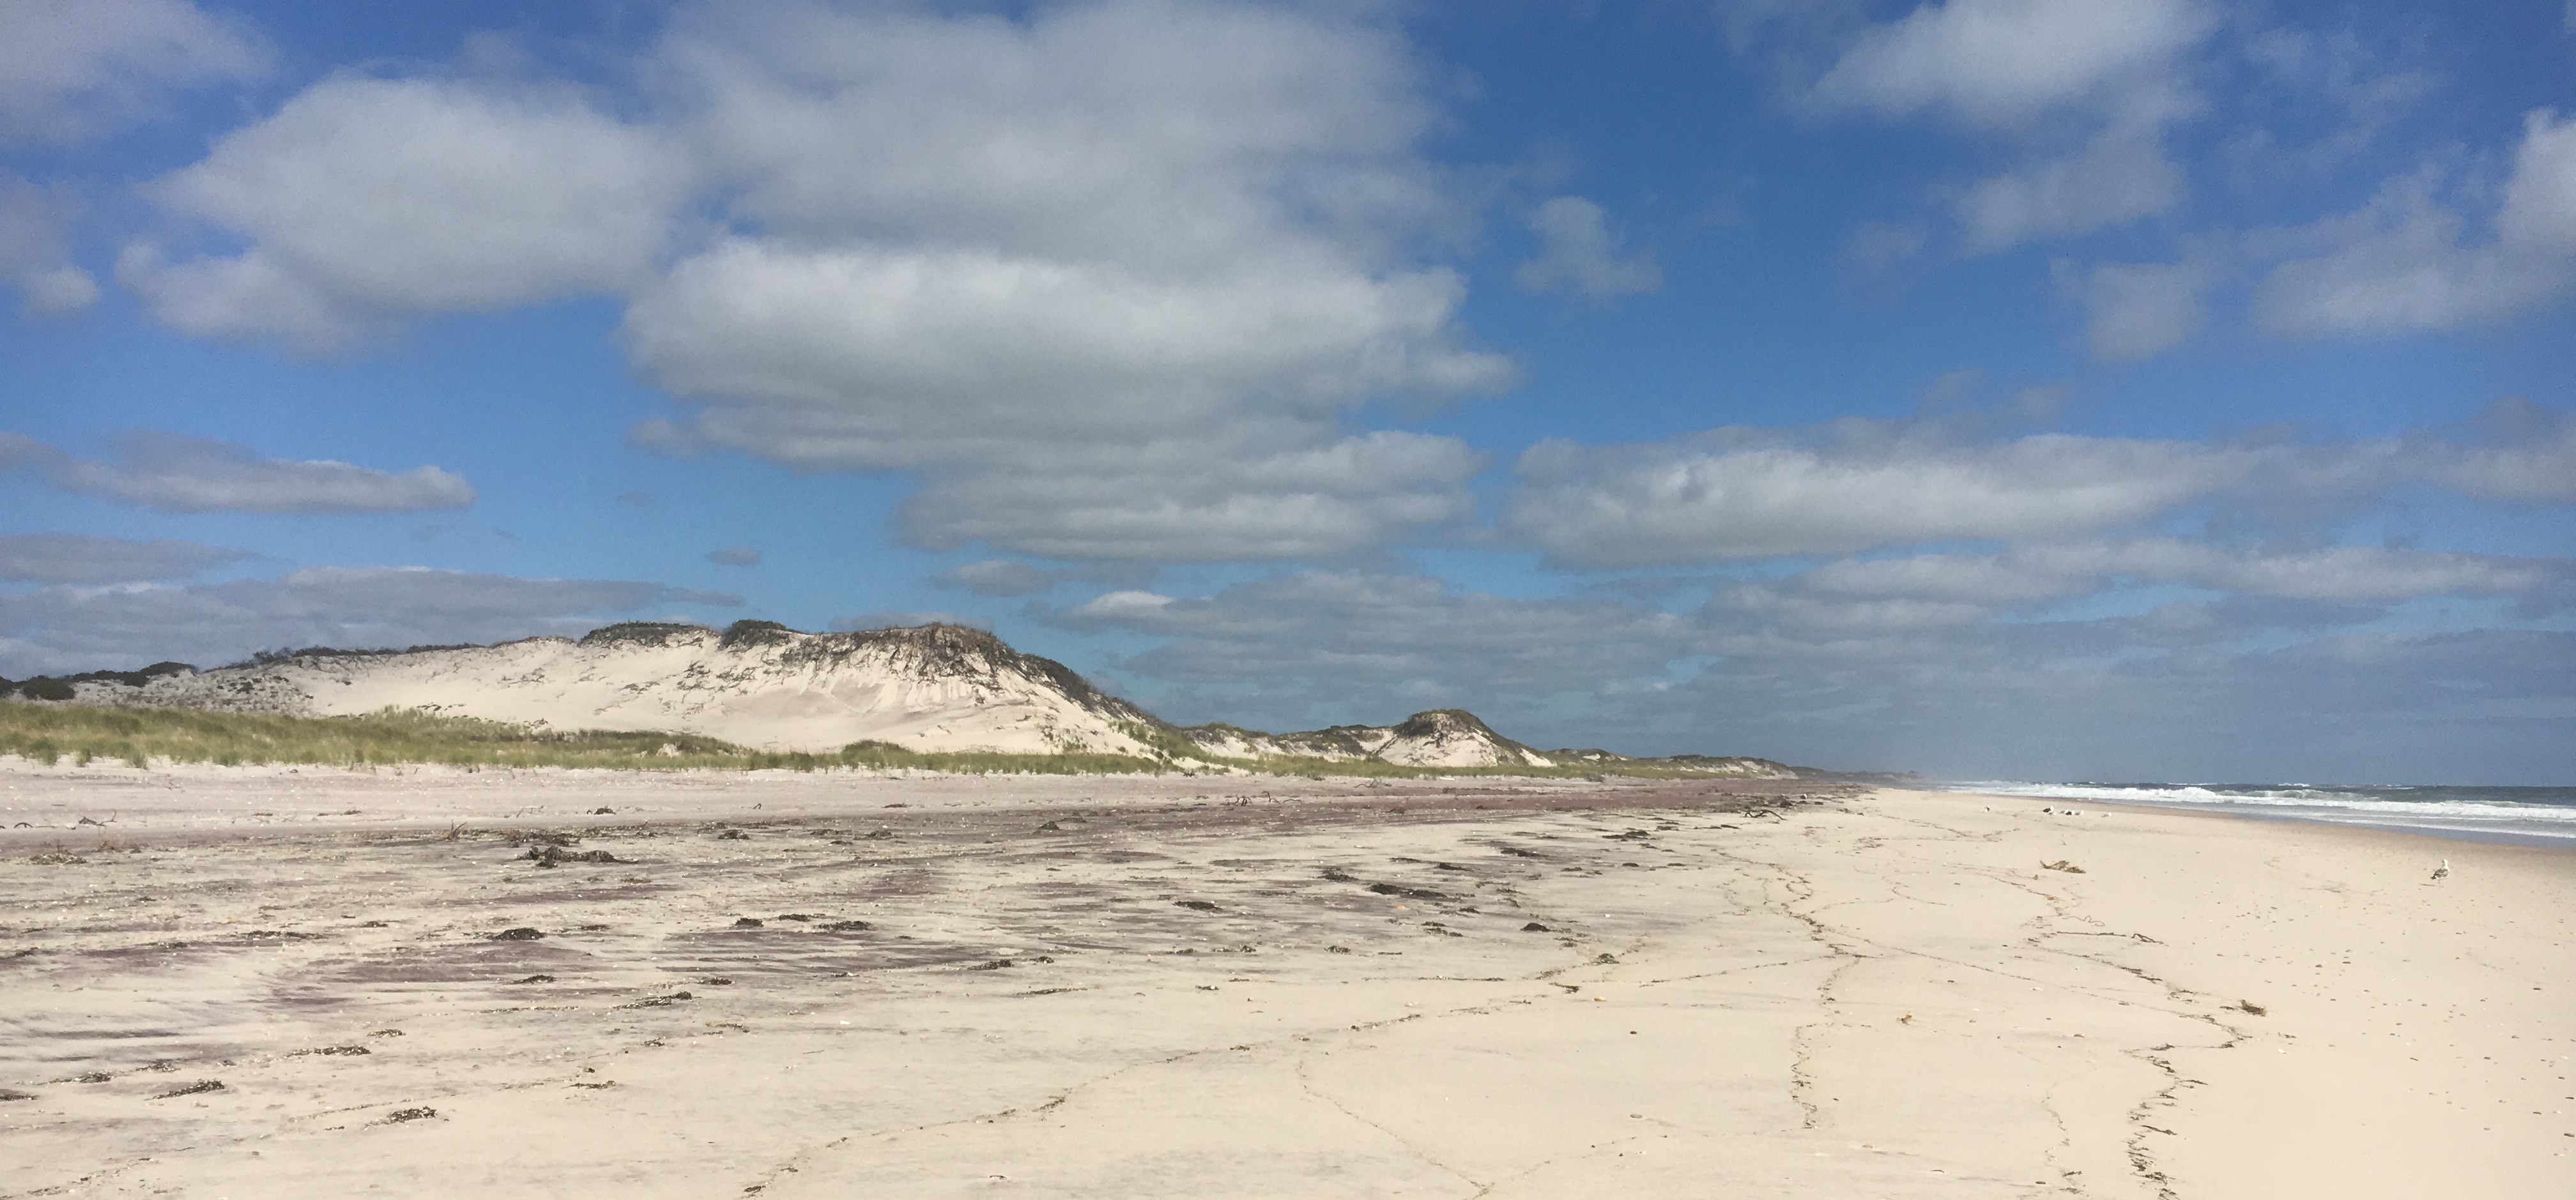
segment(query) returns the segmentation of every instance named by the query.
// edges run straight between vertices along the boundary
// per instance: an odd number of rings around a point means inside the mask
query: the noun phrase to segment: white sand
[[[580,641],[546,636],[496,645],[365,653],[312,652],[280,660],[158,675],[138,684],[102,678],[74,685],[81,703],[347,716],[407,709],[553,729],[699,734],[757,749],[833,753],[856,741],[882,741],[925,752],[984,751],[1031,754],[1084,751],[1152,758],[1171,748],[1168,737],[1140,740],[1156,719],[1126,702],[1098,692],[1055,662],[1018,653],[986,632],[942,625],[813,635],[774,628],[736,637],[693,626],[612,626]],[[1536,751],[1503,738],[1469,714],[1434,710],[1389,727],[1355,727],[1277,736],[1225,729],[1175,731],[1209,752],[1233,758],[1318,757],[1334,761],[1373,757],[1400,765],[1451,768],[1559,765]],[[1713,775],[1767,777],[1787,773],[1761,760],[1701,760],[1694,766]]]
[[[728,645],[712,630],[666,625],[641,638],[533,638],[504,644],[394,653],[301,655],[284,661],[157,677],[137,690],[102,680],[78,686],[87,702],[169,704],[318,715],[362,715],[393,707],[561,729],[696,733],[760,749],[831,753],[856,740],[885,740],[922,750],[986,749],[1031,754],[1083,748],[1108,753],[1150,754],[1125,728],[1147,714],[1085,688],[1068,692],[1061,666],[1019,654],[981,631],[942,626],[836,634],[808,634],[777,630]]]
[[[2050,817],[2040,801],[1886,792],[1749,817],[1720,810],[1758,785],[1372,784],[1294,780],[1003,780],[0,770],[0,848],[0,1086],[32,1097],[0,1102],[0,1194],[634,1196],[1667,1196],[2542,1197],[2575,1195],[2576,855],[2143,810]],[[508,834],[580,828],[623,862],[537,868]],[[222,1090],[153,1100],[200,1079]]]

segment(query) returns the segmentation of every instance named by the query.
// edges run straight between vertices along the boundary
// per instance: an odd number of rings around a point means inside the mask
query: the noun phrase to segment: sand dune
[[[1551,767],[1561,765],[1554,758],[1498,734],[1471,713],[1459,709],[1420,712],[1398,725],[1387,727],[1343,726],[1316,731],[1273,736],[1226,726],[1207,726],[1177,731],[1185,738],[1216,756],[1236,758],[1305,757],[1336,761],[1375,759],[1403,766],[1469,768]],[[1791,772],[1779,771],[1777,777],[1791,777]]]
[[[767,621],[743,621],[723,632],[683,624],[631,623],[603,627],[579,640],[545,637],[488,646],[416,647],[406,651],[298,651],[202,672],[169,662],[134,672],[92,672],[59,682],[76,703],[194,708],[299,715],[364,715],[387,709],[417,710],[547,729],[696,734],[759,750],[830,753],[857,742],[883,742],[916,752],[1091,753],[1162,759],[1205,768],[1258,759],[1374,760],[1407,767],[1513,769],[1636,761],[1600,750],[1541,752],[1504,737],[1462,709],[1426,711],[1390,727],[1348,725],[1280,736],[1222,724],[1181,729],[1100,690],[1061,664],[1015,650],[985,631],[941,624],[826,634],[804,633]],[[1715,777],[1791,779],[1798,771],[1764,759],[1685,756],[1647,761]]]
[[[862,740],[888,741],[914,749],[1151,754],[1137,733],[1158,722],[1142,710],[1098,691],[1056,662],[1019,653],[982,631],[944,625],[838,634],[804,634],[767,623],[745,622],[724,633],[687,625],[613,625],[581,639],[535,638],[506,644],[374,654],[305,653],[271,662],[156,677],[138,689],[86,684],[84,700],[347,716],[398,707],[551,728],[696,733],[759,749],[829,751]]]

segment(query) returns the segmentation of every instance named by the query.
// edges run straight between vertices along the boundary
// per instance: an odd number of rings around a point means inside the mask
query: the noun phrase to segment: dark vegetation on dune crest
[[[1134,732],[1161,752],[1155,757],[1090,753],[917,752],[883,742],[859,742],[822,754],[754,750],[702,736],[658,732],[552,731],[499,722],[393,709],[362,716],[309,717],[180,709],[40,704],[0,699],[0,753],[47,764],[117,762],[147,768],[154,763],[369,766],[415,764],[508,768],[590,768],[661,770],[928,770],[975,774],[1159,774],[1234,768],[1268,774],[1409,778],[1452,776],[1576,777],[1614,775],[1652,778],[1693,777],[1703,773],[1647,761],[1551,769],[1411,767],[1372,760],[1338,762],[1303,758],[1215,759],[1166,728],[1137,725]]]
[[[99,670],[60,676],[38,676],[16,681],[0,676],[0,699],[14,697],[51,701],[66,701],[75,698],[73,685],[88,682],[110,683],[139,688],[158,677],[196,672],[194,664],[163,660],[133,671]],[[257,651],[251,658],[231,663],[220,669],[235,669],[291,662],[300,658],[372,658],[429,651],[477,648],[471,644],[414,645],[403,649],[383,648],[347,650],[324,647]]]
[[[1102,691],[1060,662],[1016,650],[989,631],[942,623],[810,635],[774,621],[745,619],[728,626],[719,636],[719,648],[732,649],[777,644],[790,645],[781,661],[792,664],[829,664],[875,648],[892,647],[909,655],[914,666],[930,675],[985,675],[997,670],[1014,670],[1046,681],[1082,706],[1120,718],[1153,723],[1155,718],[1126,701]],[[598,628],[580,639],[581,646],[660,646],[714,632],[702,626],[663,622],[625,622]]]
[[[134,671],[95,671],[60,677],[39,676],[22,681],[12,681],[0,676],[0,699],[16,695],[35,700],[63,701],[74,698],[73,684],[93,681],[114,683],[139,688],[155,677],[194,671],[190,664],[164,661]]]

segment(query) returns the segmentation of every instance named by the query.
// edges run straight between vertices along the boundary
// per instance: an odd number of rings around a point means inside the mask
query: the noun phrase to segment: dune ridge
[[[810,634],[768,621],[741,621],[722,631],[686,624],[635,622],[602,627],[581,638],[540,637],[498,644],[369,651],[306,649],[202,671],[178,662],[18,685],[19,693],[38,702],[163,707],[300,716],[359,716],[391,709],[503,722],[539,730],[686,733],[761,751],[825,753],[874,742],[914,752],[1116,756],[1214,767],[1250,763],[1379,763],[1416,768],[1554,770],[1642,763],[1724,778],[1799,778],[1798,769],[1759,758],[1699,756],[1643,760],[1596,749],[1542,751],[1503,736],[1464,709],[1431,710],[1387,726],[1346,725],[1277,735],[1225,724],[1179,727],[1102,690],[1056,661],[1020,652],[986,631],[945,624]]]

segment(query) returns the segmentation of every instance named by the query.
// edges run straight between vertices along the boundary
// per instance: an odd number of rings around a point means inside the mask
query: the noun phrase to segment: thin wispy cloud
[[[2499,203],[2481,219],[2438,197],[2439,173],[2419,172],[2389,181],[2368,207],[2322,220],[2281,240],[2317,244],[2323,252],[2296,257],[2271,269],[2254,298],[2257,316],[2268,330],[2288,336],[2388,335],[2497,323],[2576,287],[2576,119],[2550,110],[2528,112]]]
[[[2576,418],[2508,403],[2491,415],[2518,428],[2510,442],[2463,440],[2426,431],[2403,438],[2313,444],[2279,439],[2197,442],[2030,433],[1998,438],[1964,436],[1958,423],[1846,421],[1809,430],[1731,429],[1646,445],[1586,447],[1564,442],[1544,443],[1523,454],[1506,523],[1562,565],[1577,568],[1623,568],[1840,554],[1941,542],[2049,539],[2144,527],[2198,505],[2215,505],[2253,516],[2282,512],[2338,516],[2411,487],[2436,487],[2480,500],[2563,504],[2575,499]]]
[[[0,535],[0,580],[68,584],[96,584],[183,579],[213,568],[253,557],[242,551],[172,539],[139,540],[68,534]]]
[[[1657,291],[1662,285],[1662,274],[1650,256],[1625,254],[1607,225],[1605,212],[1596,202],[1577,196],[1559,196],[1546,201],[1531,214],[1527,223],[1540,240],[1540,254],[1518,267],[1514,278],[1529,291],[1570,290],[1592,300],[1605,300],[1622,295]]]
[[[270,459],[243,445],[164,432],[141,431],[116,435],[113,454],[105,460],[81,460],[17,434],[16,465],[37,466],[52,485],[62,490],[172,513],[239,512],[309,514],[360,514],[462,509],[474,504],[477,492],[459,476],[431,465],[395,472],[328,460]],[[0,447],[0,467],[10,466],[9,451]]]

